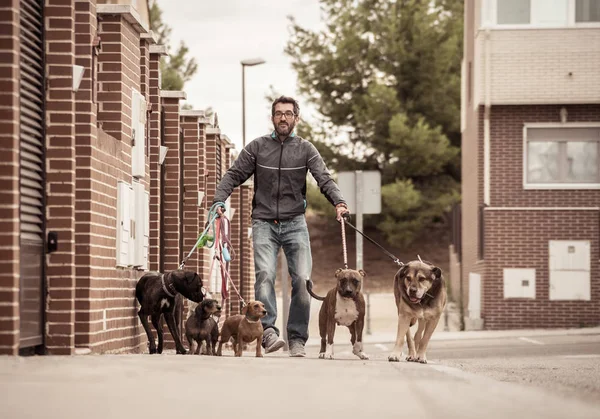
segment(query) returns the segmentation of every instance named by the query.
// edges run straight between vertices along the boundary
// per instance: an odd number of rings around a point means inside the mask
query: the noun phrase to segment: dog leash
[[[197,241],[193,247],[187,255],[183,259],[179,267],[180,270],[184,268],[185,264],[190,257],[196,249],[200,246],[202,242],[205,238],[212,226],[214,231],[214,225],[215,221],[218,217],[218,213],[216,212],[216,208],[222,204],[220,203],[216,203],[212,205],[209,211],[209,221],[205,229],[199,237]],[[205,242],[210,249],[214,243],[214,238],[212,244],[208,244],[206,240]]]
[[[224,242],[230,247],[234,257],[235,253],[225,228],[225,224],[231,225],[229,219],[223,214],[215,220],[214,232],[215,231],[214,238],[215,252],[211,262],[208,278],[212,278],[212,274],[215,263],[215,260],[218,261],[219,268],[221,272],[221,277],[222,283],[221,292],[222,298],[221,302],[222,306],[225,306],[225,301],[229,299],[227,287],[227,282],[228,280],[241,302],[243,307],[247,305],[233,281],[229,272],[229,262],[232,258],[229,253],[228,248],[223,246]]]
[[[342,231],[344,231],[343,226],[344,224],[348,224],[352,228],[373,244],[380,248],[387,256],[391,258],[394,263],[400,266],[402,266],[405,264],[396,257],[372,239],[359,230],[349,222],[348,217],[349,219],[349,212],[342,215],[344,222],[342,225]],[[345,244],[345,235],[343,241],[345,261],[346,263]]]
[[[348,270],[347,250],[346,238],[345,227],[345,223],[341,221],[341,226],[342,242],[343,250],[344,268]]]

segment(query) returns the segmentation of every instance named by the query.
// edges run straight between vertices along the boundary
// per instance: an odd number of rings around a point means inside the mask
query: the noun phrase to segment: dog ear
[[[399,278],[403,278],[408,270],[408,264],[405,264],[399,269],[396,275]]]
[[[248,310],[248,307],[250,306],[247,305],[243,306],[243,307],[241,311],[241,314],[246,315]]]
[[[339,273],[343,271],[343,270],[342,268],[338,268],[335,273],[336,278],[339,274]]]
[[[433,266],[431,270],[433,280],[438,279],[440,279],[442,275],[442,272],[440,268],[435,266]]]
[[[194,279],[197,274],[194,272],[186,271],[185,274],[185,279],[189,282],[193,282]]]
[[[365,271],[361,269],[361,270],[358,271],[359,273],[362,277],[366,277],[366,273]]]

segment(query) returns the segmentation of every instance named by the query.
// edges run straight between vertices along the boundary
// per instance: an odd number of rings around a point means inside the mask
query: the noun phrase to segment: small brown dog
[[[198,355],[202,346],[202,342],[206,340],[206,347],[207,355],[213,355],[218,336],[215,338],[213,331],[215,327],[218,327],[213,315],[221,310],[219,303],[213,299],[204,299],[201,303],[197,305],[192,314],[187,320],[185,326],[185,332],[189,345],[189,354],[194,354]],[[193,345],[195,341],[198,347],[193,351]]]
[[[263,327],[260,320],[267,314],[263,303],[258,301],[250,301],[242,310],[242,314],[228,317],[223,324],[221,332],[221,338],[217,352],[217,356],[222,356],[222,345],[228,342],[231,337],[233,337],[233,347],[236,357],[242,357],[244,343],[250,343],[256,340],[256,357],[262,357],[262,350]]]

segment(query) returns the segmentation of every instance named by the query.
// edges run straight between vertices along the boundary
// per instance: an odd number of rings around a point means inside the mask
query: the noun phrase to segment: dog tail
[[[326,297],[322,297],[315,294],[312,289],[313,284],[312,280],[307,280],[306,283],[307,290],[310,295],[315,299],[320,301],[324,301]]]

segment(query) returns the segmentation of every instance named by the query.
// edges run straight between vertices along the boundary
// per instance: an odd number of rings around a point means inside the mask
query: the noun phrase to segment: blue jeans
[[[288,266],[288,272],[292,279],[292,288],[290,308],[287,327],[288,341],[298,341],[305,343],[308,338],[308,326],[310,314],[310,297],[306,288],[306,281],[311,278],[312,260],[308,229],[304,215],[300,215],[289,220],[276,222],[269,220],[253,220],[252,224],[255,270],[255,299],[262,302],[268,314],[262,319],[263,329],[272,328],[279,335],[279,331],[275,326],[277,315],[277,309],[275,289],[275,281],[277,274],[277,257],[280,247],[284,252]]]

